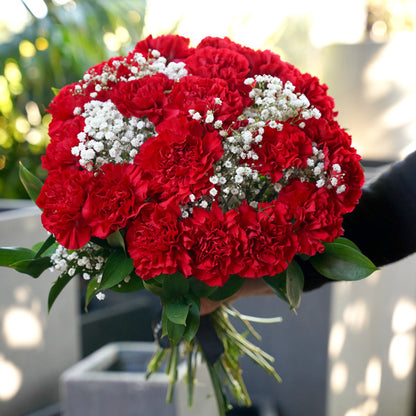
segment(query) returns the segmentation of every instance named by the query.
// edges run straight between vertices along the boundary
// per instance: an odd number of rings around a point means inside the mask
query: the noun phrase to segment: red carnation
[[[287,205],[294,222],[294,231],[298,240],[298,247],[297,252],[313,256],[318,252],[322,252],[324,248],[322,242],[330,242],[341,235],[343,231],[342,226],[342,217],[338,205],[329,191],[325,188],[319,188],[313,183],[294,180],[280,192],[278,201]]]
[[[351,136],[335,121],[328,121],[322,118],[317,120],[313,119],[309,120],[306,124],[305,131],[312,141],[316,142],[319,148],[323,149],[325,156],[325,169],[331,176],[336,178],[337,182],[331,191],[333,198],[339,202],[343,214],[352,211],[360,198],[362,193],[361,189],[365,180],[363,171],[360,162],[361,158],[356,151],[351,145]],[[334,172],[333,165],[339,165],[340,172]]]
[[[82,247],[90,240],[91,234],[91,229],[88,223],[82,215],[82,210],[88,194],[89,183],[93,175],[85,170],[81,171],[73,169],[68,169],[64,170],[51,172],[46,179],[36,203],[43,211],[41,218],[44,228],[52,233],[60,244],[69,249],[78,249]]]
[[[300,73],[293,65],[281,60],[280,56],[268,50],[263,51],[254,51],[246,56],[249,61],[251,66],[251,71],[249,75],[250,76],[267,74],[265,75],[271,75],[279,78],[284,83],[287,81],[293,81]]]
[[[42,167],[50,171],[56,169],[65,169],[71,167],[79,167],[79,160],[71,152],[72,148],[79,145],[79,141],[77,137],[78,133],[82,132],[85,125],[84,117],[79,116],[75,117],[64,121],[53,119],[49,125],[49,133],[51,140],[46,149],[46,155],[42,157]]]
[[[146,203],[140,209],[137,218],[129,225],[126,237],[127,248],[135,266],[136,274],[145,280],[164,274],[173,274],[179,271],[186,276],[191,275],[190,262],[190,258],[188,253],[184,246],[182,237],[183,231],[182,222],[178,221],[181,214],[179,207],[175,204],[164,203],[166,204]]]
[[[169,95],[169,107],[173,109],[177,109],[184,113],[184,115],[189,115],[189,110],[193,110],[200,113],[204,120],[207,110],[213,110],[215,115],[215,119],[223,122],[225,127],[234,121],[242,113],[244,108],[250,105],[252,101],[248,96],[243,96],[237,91],[230,91],[227,84],[224,80],[217,78],[212,79],[195,76],[188,76],[183,78],[173,86],[172,92]],[[221,99],[221,104],[214,103],[216,98]]]
[[[322,117],[328,120],[332,120],[337,114],[334,110],[335,105],[333,97],[328,96],[327,92],[328,88],[326,84],[320,84],[318,77],[312,77],[309,73],[300,74],[290,81],[296,86],[296,92],[303,93],[308,99],[312,106],[316,107],[321,113]]]
[[[185,60],[186,66],[188,70],[191,74],[200,76],[206,78],[222,78],[227,82],[231,90],[237,89],[241,92],[245,93],[251,89],[243,83],[249,72],[249,64],[246,58],[242,55],[234,51],[227,49],[218,49],[211,47],[197,48],[195,53]]]
[[[352,211],[357,204],[362,194],[362,187],[364,184],[365,179],[363,170],[360,164],[361,157],[356,152],[354,148],[339,147],[329,156],[332,175],[338,179],[336,186],[333,187],[333,191],[334,195],[341,205],[342,213],[347,213]],[[339,165],[341,173],[334,172],[332,166],[335,165]]]
[[[126,117],[134,116],[140,118],[147,116],[149,120],[155,123],[160,122],[163,112],[163,108],[167,101],[166,91],[170,91],[172,87],[173,81],[169,79],[165,74],[157,74],[126,82],[120,82],[112,89],[110,95],[111,99],[121,113]]]
[[[291,167],[295,167],[299,168],[306,167],[308,157],[312,156],[312,145],[310,140],[301,129],[288,123],[284,123],[282,131],[266,126],[264,130],[263,139],[259,145],[252,146],[259,157],[257,161],[255,161],[254,166],[262,175],[269,175],[274,183],[279,181],[283,175],[283,170]]]
[[[217,132],[209,132],[198,122],[194,120],[189,120],[184,117],[180,117],[168,120],[157,127],[158,136],[147,140],[142,146],[139,153],[136,157],[135,161],[143,172],[144,176],[151,181],[149,185],[154,198],[164,200],[175,197],[177,201],[182,201],[192,194],[198,197],[208,192],[213,186],[209,180],[213,173],[213,164],[222,156],[223,152],[221,140]]]
[[[293,227],[289,219],[287,206],[276,201],[270,204],[262,204],[257,211],[245,202],[238,209],[238,216],[236,220],[245,233],[246,237],[247,245],[242,254],[242,264],[243,268],[240,274],[243,277],[256,278],[264,276],[273,276],[284,271],[292,260],[296,252],[297,245],[296,238],[293,232]]]
[[[62,120],[64,121],[75,117],[74,112],[75,108],[79,107],[82,109],[85,103],[91,100],[91,98],[83,93],[82,90],[81,84],[77,83],[73,83],[62,88],[58,94],[53,99],[49,106],[48,112],[51,113],[53,120]],[[79,86],[79,90],[75,89]]]
[[[95,176],[82,211],[82,213],[92,230],[92,235],[101,238],[105,238],[110,234],[117,230],[125,227],[130,219],[136,216],[140,205],[144,202],[146,189],[146,183],[140,180],[140,172],[137,166],[129,164],[105,164]]]
[[[136,44],[135,48],[131,54],[140,53],[147,58],[150,50],[157,50],[166,58],[171,61],[187,58],[193,50],[189,45],[190,40],[184,37],[176,35],[168,35],[164,35],[154,38],[151,35]]]
[[[214,202],[211,211],[200,208],[194,208],[193,212],[193,216],[184,220],[184,226],[187,239],[187,247],[190,251],[192,259],[192,275],[210,286],[223,286],[229,278],[230,274],[238,274],[241,268],[240,254],[243,250],[244,239],[244,235],[241,229],[236,222],[235,218],[237,214],[235,211],[229,211],[224,215],[218,205]]]

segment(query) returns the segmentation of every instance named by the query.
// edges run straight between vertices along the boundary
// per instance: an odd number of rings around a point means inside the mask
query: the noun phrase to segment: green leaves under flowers
[[[56,242],[56,238],[51,233],[47,239],[46,241],[38,243],[31,248],[36,251],[35,259],[36,258],[38,258],[44,254],[49,255],[53,254],[55,251],[57,246]]]
[[[2,247],[0,250],[0,266],[11,267],[14,263],[30,259],[34,259],[36,255],[36,252],[32,250],[27,248],[17,247]]]
[[[118,230],[108,236],[106,240],[110,247],[117,248],[121,247],[125,253],[126,249],[124,238],[120,230]]]
[[[303,290],[304,282],[304,275],[301,268],[297,262],[293,260],[284,272],[272,277],[262,277],[265,282],[273,291],[277,296],[289,304],[291,309],[295,309],[299,307]]]
[[[143,282],[145,288],[160,297],[163,306],[162,319],[162,336],[167,335],[171,344],[175,346],[184,338],[186,342],[190,343],[194,338],[199,328],[200,292],[205,290],[197,284],[192,283],[192,279],[189,279],[180,273],[176,273],[171,275],[161,275],[157,277]]]
[[[144,287],[143,280],[134,273],[132,273],[127,277],[116,285],[110,288],[113,291],[121,293],[127,293],[139,291],[143,289],[144,289]]]
[[[55,238],[51,236],[44,242],[39,243],[31,249],[19,247],[4,247],[0,248],[0,266],[9,267],[19,272],[35,278],[39,277],[47,268],[51,267],[50,255],[55,251],[54,242],[55,244]]]
[[[15,263],[11,266],[17,271],[21,273],[29,275],[34,278],[38,278],[45,270],[52,266],[51,262],[50,257],[40,257],[38,258],[23,260]]]
[[[195,336],[198,330],[200,322],[200,304],[194,301],[191,301],[186,322],[186,328],[184,334],[184,339],[189,343],[191,343]]]
[[[35,202],[39,195],[43,184],[41,180],[34,175],[26,168],[24,166],[20,161],[19,163],[19,177],[26,191],[31,199]]]
[[[169,303],[165,306],[166,310],[166,314],[168,319],[172,322],[179,325],[185,325],[189,310],[189,306],[191,306],[186,302],[180,302],[179,301],[175,302]]]
[[[100,281],[96,278],[92,279],[88,285],[85,306],[86,308],[94,295],[103,290],[116,286],[129,276],[133,271],[134,267],[132,259],[126,256],[123,250],[116,250],[111,253],[104,266],[102,277]]]
[[[182,296],[186,296],[189,291],[189,282],[187,278],[179,272],[171,275],[164,275],[164,278],[162,284],[164,295],[165,298],[170,299],[176,299]]]
[[[297,262],[294,259],[289,265],[286,272],[286,293],[289,303],[291,309],[295,309],[300,306],[304,283],[304,275],[301,268]]]
[[[333,243],[328,243],[324,244],[325,248],[324,252],[311,257],[310,262],[315,269],[324,276],[333,280],[340,280],[353,281],[360,280],[367,277],[374,272],[377,268],[371,261],[359,251],[353,243],[346,239],[338,239]]]
[[[243,284],[244,279],[237,275],[231,275],[227,282],[221,287],[218,287],[213,293],[208,296],[210,300],[217,301],[223,300],[231,296],[239,290]]]
[[[271,277],[267,276],[263,277],[263,280],[268,286],[279,298],[288,303],[289,303],[289,301],[286,294],[286,269],[285,271],[277,275]]]
[[[166,335],[167,333],[171,345],[177,345],[183,337],[187,343],[191,343],[195,336],[199,328],[200,318],[199,312],[200,308],[199,299],[193,299],[189,298],[185,299],[176,300],[166,304],[163,309],[162,324],[164,328],[162,335]]]
[[[48,301],[48,312],[50,311],[55,301],[61,292],[67,284],[71,281],[72,277],[66,274],[64,274],[58,278],[54,283],[52,287],[49,292]]]

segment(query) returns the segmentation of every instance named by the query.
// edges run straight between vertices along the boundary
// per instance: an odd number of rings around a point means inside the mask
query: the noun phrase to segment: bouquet
[[[198,355],[207,356],[198,336],[201,299],[224,300],[236,293],[247,279],[261,279],[294,310],[299,306],[305,277],[298,260],[309,263],[323,276],[336,280],[358,280],[372,273],[376,268],[352,242],[342,237],[343,215],[352,211],[359,200],[364,179],[359,156],[351,145],[351,138],[335,119],[334,102],[317,78],[303,73],[270,51],[256,51],[226,39],[206,37],[193,49],[182,36],[167,35],[140,41],[128,55],[116,57],[88,69],[81,80],[61,88],[50,105],[51,121],[49,131],[51,139],[42,162],[48,174],[44,184],[21,165],[20,176],[29,194],[42,211],[42,224],[51,235],[32,249],[5,247],[0,250],[0,264],[37,277],[48,267],[61,273],[49,292],[49,309],[67,283],[77,275],[88,281],[86,307],[93,296],[104,300],[107,289],[122,292],[147,290],[160,298],[162,309],[158,337],[167,340],[149,363],[149,376],[168,357],[166,368],[171,380],[170,399],[177,376],[177,362],[184,356],[188,364],[187,382],[191,401]],[[211,323],[222,346],[221,357],[207,361],[221,416],[228,408],[227,388],[238,402],[250,404],[239,366],[239,357],[246,354],[279,380],[272,364],[273,359],[236,330],[229,319],[230,314],[238,316],[255,335],[248,318],[225,305],[210,315]]]

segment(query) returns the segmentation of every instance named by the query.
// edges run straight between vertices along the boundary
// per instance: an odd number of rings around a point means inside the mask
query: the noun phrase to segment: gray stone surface
[[[163,373],[155,373],[146,381],[145,374],[147,364],[155,350],[155,344],[147,342],[138,343],[111,343],[85,358],[65,372],[61,378],[61,405],[63,416],[146,416],[150,415],[165,416],[192,416],[197,412],[199,416],[213,416],[217,414],[216,404],[212,395],[212,390],[203,365],[198,371],[193,410],[189,409],[186,404],[187,396],[183,381],[184,367],[179,372],[180,376],[175,391],[173,404],[167,404],[165,400],[168,384],[168,377]]]
[[[50,287],[57,276],[47,271],[37,279],[18,273],[11,269],[0,268],[0,416],[21,416],[58,401],[58,380],[61,373],[79,359],[78,293],[76,284],[70,284],[60,296],[49,315],[47,311],[47,300]],[[0,246],[15,246],[30,247],[34,244],[45,239],[47,235],[40,222],[40,211],[32,205],[25,208],[0,212]]]

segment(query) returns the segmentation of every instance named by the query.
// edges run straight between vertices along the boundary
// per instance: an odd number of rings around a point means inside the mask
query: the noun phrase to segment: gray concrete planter
[[[149,380],[144,379],[147,364],[155,350],[155,344],[148,342],[112,343],[103,347],[64,372],[60,380],[62,412],[64,416],[115,416],[147,416],[151,415],[166,416],[188,416],[197,414],[201,416],[214,416],[218,414],[207,372],[203,366],[198,370],[193,409],[189,409],[186,402],[187,398],[184,384],[182,380],[178,381],[175,391],[174,402],[169,405],[165,400],[168,384],[168,377],[163,373],[157,373],[152,375]],[[185,372],[183,368],[180,374]]]

